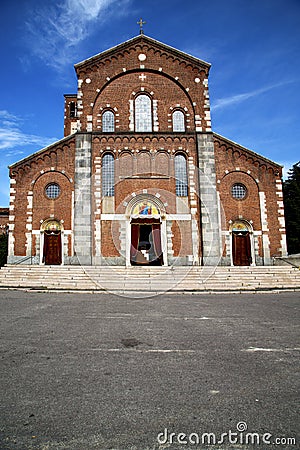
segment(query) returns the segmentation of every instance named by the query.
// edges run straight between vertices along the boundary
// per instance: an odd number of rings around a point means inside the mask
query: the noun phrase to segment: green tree
[[[300,253],[300,161],[294,165],[288,172],[288,178],[283,184],[284,201],[285,211],[287,242],[288,253],[291,254]]]
[[[8,235],[4,234],[0,235],[0,267],[4,266],[4,263],[5,265],[7,261],[8,247]]]

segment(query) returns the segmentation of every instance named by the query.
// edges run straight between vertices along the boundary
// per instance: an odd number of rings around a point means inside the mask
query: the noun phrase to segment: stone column
[[[90,133],[84,134],[76,134],[76,141],[75,166],[75,185],[74,208],[74,243],[75,263],[83,265],[92,265],[92,234],[91,211],[91,203],[92,197],[91,193],[92,159],[92,137]]]
[[[219,264],[221,255],[220,253],[221,231],[220,217],[218,209],[218,200],[216,186],[216,175],[214,150],[213,133],[199,133],[197,136],[197,145],[199,169],[199,193],[201,208],[201,222],[202,244],[202,261],[204,265],[214,266]]]

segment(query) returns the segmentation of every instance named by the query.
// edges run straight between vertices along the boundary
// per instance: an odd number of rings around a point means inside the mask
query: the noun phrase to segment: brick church
[[[131,266],[136,265],[270,265],[273,257],[286,255],[285,227],[282,190],[282,169],[279,165],[212,131],[208,81],[210,64],[151,38],[142,34],[75,65],[78,82],[77,93],[65,95],[64,125],[64,138],[10,166],[9,264],[66,265],[70,264]]]

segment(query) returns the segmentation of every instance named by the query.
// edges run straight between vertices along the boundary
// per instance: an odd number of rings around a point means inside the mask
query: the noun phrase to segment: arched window
[[[114,132],[114,114],[112,111],[108,110],[109,111],[105,111],[102,115],[102,132]]]
[[[112,154],[108,153],[103,156],[102,163],[102,195],[106,197],[109,197],[114,196],[114,158]]]
[[[135,102],[135,132],[147,132],[152,131],[152,109],[151,100],[146,94],[141,94],[136,97]]]
[[[184,132],[185,130],[185,119],[183,111],[177,110],[175,111],[174,111],[172,116],[173,128],[173,132]]]
[[[176,195],[178,196],[185,197],[188,195],[187,178],[187,173],[186,158],[181,154],[175,156],[175,168],[176,190]]]

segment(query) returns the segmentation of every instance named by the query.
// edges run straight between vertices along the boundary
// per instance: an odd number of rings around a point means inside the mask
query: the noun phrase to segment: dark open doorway
[[[130,260],[132,265],[163,265],[163,259],[161,243],[161,236],[160,223],[152,220],[146,219],[140,220],[138,219],[131,223],[131,247]]]

